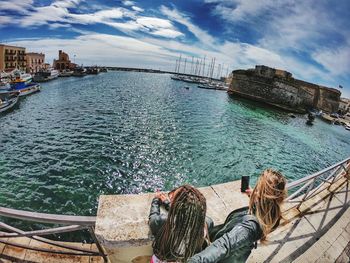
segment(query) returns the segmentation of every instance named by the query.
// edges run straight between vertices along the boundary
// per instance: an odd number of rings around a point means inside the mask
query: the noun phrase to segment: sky
[[[58,58],[58,50],[61,49],[69,54],[72,61],[78,64],[153,68],[174,71],[176,62],[180,55],[182,60],[180,71],[185,71],[185,58],[187,72],[191,69],[191,59],[205,61],[205,72],[211,60],[215,57],[217,75],[220,67],[222,76],[235,69],[248,69],[261,64],[289,71],[297,78],[322,85],[340,89],[343,97],[350,97],[350,0],[296,0],[292,1],[278,0],[182,0],[165,1],[155,0],[150,1],[110,0],[12,0],[8,1],[0,0],[0,43],[22,46],[26,47],[27,52],[45,52],[47,62],[52,63],[54,58]]]

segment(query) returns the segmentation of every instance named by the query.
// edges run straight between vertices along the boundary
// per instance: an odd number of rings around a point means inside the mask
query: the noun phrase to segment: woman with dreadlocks
[[[153,244],[153,250],[154,254],[151,259],[151,263],[172,262],[185,262],[192,256],[203,249],[209,243],[208,234],[208,227],[212,226],[212,220],[206,217],[206,201],[204,196],[195,188],[189,185],[184,185],[175,189],[168,194],[170,202],[164,194],[158,193],[152,202],[149,218],[149,223],[152,233],[155,237]],[[160,214],[160,205],[163,205],[168,212],[167,216]]]
[[[282,217],[281,206],[287,195],[286,186],[286,180],[280,172],[270,169],[266,169],[261,175],[257,183],[250,196],[249,207],[238,209],[230,213],[223,225],[214,227],[210,234],[211,240],[215,240],[210,245],[201,252],[190,258],[187,262],[191,263],[206,262],[204,263],[219,262],[226,263],[245,262],[249,256],[252,249],[256,246],[259,239],[263,243],[266,241],[267,235],[277,227]]]

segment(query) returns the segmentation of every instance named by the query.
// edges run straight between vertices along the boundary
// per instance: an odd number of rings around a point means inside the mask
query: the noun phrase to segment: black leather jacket
[[[210,235],[212,240],[216,240],[213,243],[201,252],[195,255],[188,260],[188,263],[197,263],[201,262],[206,263],[211,263],[215,262],[228,263],[245,262],[249,256],[253,248],[256,247],[256,243],[261,237],[262,231],[256,217],[248,214],[248,208],[241,208],[230,213],[223,225],[218,226],[213,229]]]

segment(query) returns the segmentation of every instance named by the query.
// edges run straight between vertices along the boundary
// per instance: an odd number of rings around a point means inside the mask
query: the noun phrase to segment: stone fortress
[[[257,65],[255,69],[241,70],[236,70],[232,72],[228,94],[235,95],[254,100],[263,102],[290,111],[303,113],[311,109],[316,109],[331,113],[338,111],[341,93],[339,90],[318,85],[301,80],[293,78],[291,73],[286,71],[272,68],[262,65]]]

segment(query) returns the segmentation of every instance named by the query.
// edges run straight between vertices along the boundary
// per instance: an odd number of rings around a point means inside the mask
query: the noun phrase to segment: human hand
[[[252,192],[252,189],[250,187],[246,189],[244,193],[245,194],[249,195],[248,196],[249,198]]]

